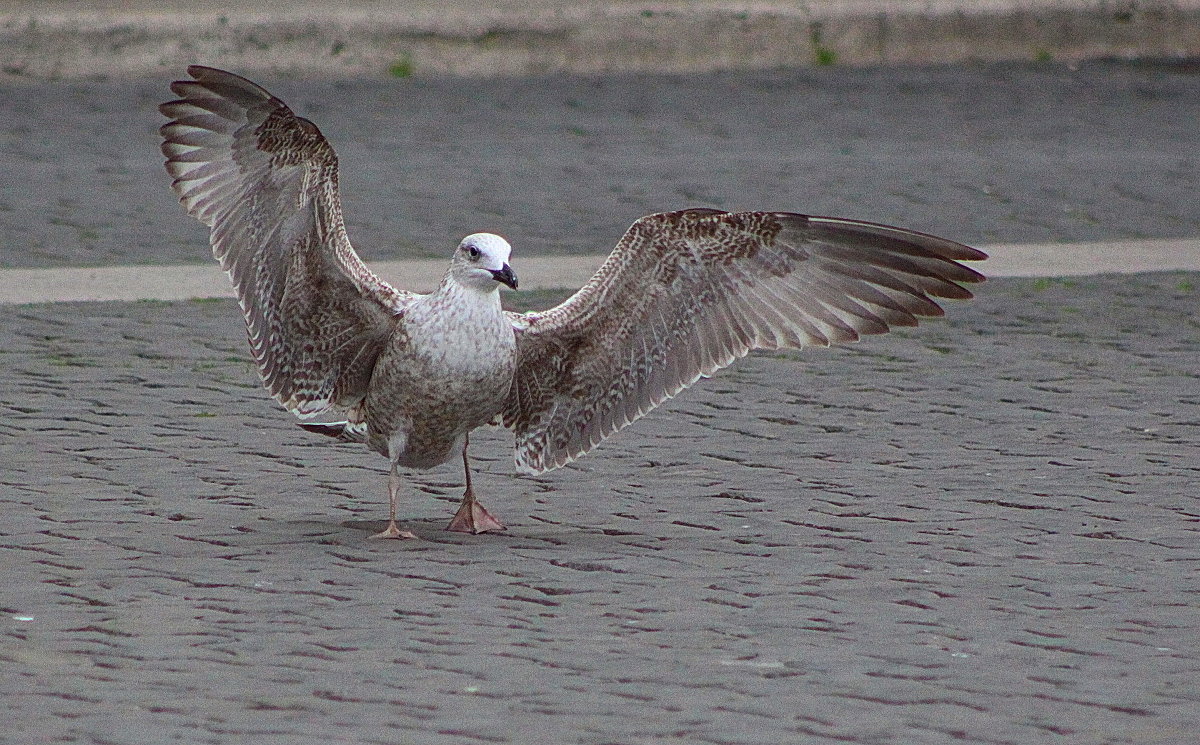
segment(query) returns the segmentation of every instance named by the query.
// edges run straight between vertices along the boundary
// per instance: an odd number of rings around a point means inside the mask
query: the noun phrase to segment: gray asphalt
[[[469,537],[442,532],[463,487],[452,466],[414,476],[400,512],[423,542],[369,542],[386,515],[384,460],[304,433],[260,390],[233,301],[30,305],[5,308],[0,327],[0,743],[116,743],[738,743],[1107,743],[1187,745],[1200,727],[1197,487],[1200,465],[1200,272],[991,281],[942,320],[847,348],[751,357],[676,399],[566,469],[537,477],[516,477],[501,433],[474,438],[480,497],[511,526],[504,535]],[[319,84],[283,80],[278,90],[319,122],[342,154],[352,234],[374,259],[435,253],[471,229],[501,229],[526,253],[592,252],[611,243],[634,216],[684,204],[789,208],[895,222],[971,241],[1198,235],[1194,195],[1195,79],[1177,67],[1105,65],[877,71],[828,70],[687,78]],[[3,263],[18,266],[192,261],[207,254],[202,229],[178,214],[152,149],[161,81],[12,87],[4,91]],[[541,308],[556,298],[516,292],[510,301]]]
[[[341,154],[344,201],[351,238],[368,259],[445,256],[462,236],[482,229],[505,234],[519,255],[606,252],[631,222],[646,213],[688,206],[780,209],[891,222],[976,244],[1200,236],[1196,153],[1200,151],[1200,94],[1194,61],[1155,63],[1087,63],[1075,71],[1058,64],[879,69],[838,68],[693,76],[560,77],[539,79],[409,79],[358,81],[266,80],[272,90],[319,124]],[[183,215],[167,188],[158,148],[159,104],[179,69],[152,80],[6,85],[0,98],[0,266],[23,267],[202,262],[209,256],[204,228]]]

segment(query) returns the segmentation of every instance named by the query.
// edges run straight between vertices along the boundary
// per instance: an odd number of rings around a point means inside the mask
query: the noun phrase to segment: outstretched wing
[[[951,241],[890,226],[788,213],[729,213],[701,208],[647,216],[635,222],[591,280],[563,304],[543,312],[511,315],[517,338],[517,370],[502,422],[515,430],[517,467],[535,472],[563,466],[690,384],[756,349],[792,348],[855,341],[860,335],[885,333],[892,326],[916,326],[918,317],[944,314],[931,297],[966,299],[972,294],[959,284],[983,281],[984,276],[957,261],[986,259],[984,253]]]
[[[181,98],[162,105],[159,111],[172,120],[161,128],[167,170],[174,179],[173,186],[187,212],[210,227],[213,253],[231,279],[246,319],[250,344],[265,386],[279,402],[302,418],[335,407],[350,407],[363,397],[376,359],[411,295],[397,291],[370,271],[355,253],[345,233],[338,190],[337,158],[315,124],[298,116],[263,88],[234,74],[198,65],[187,68],[194,80],[176,81],[170,89]]]

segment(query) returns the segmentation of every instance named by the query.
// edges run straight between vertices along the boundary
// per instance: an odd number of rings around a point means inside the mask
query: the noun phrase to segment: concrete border
[[[216,264],[177,266],[123,266],[88,268],[0,269],[0,305],[78,301],[133,301],[233,297],[232,289]],[[1180,239],[1066,244],[1022,244],[983,246],[991,258],[981,267],[990,277],[1071,276],[1177,270],[1200,271],[1200,239]],[[522,289],[571,289],[583,285],[606,257],[601,255],[582,256],[543,256],[518,259]],[[426,259],[372,263],[373,270],[399,287],[421,291],[434,289],[446,268],[445,259]]]
[[[952,63],[970,60],[1076,60],[1099,57],[1172,57],[1200,55],[1200,0],[834,0],[738,2],[662,2],[534,0],[526,3],[413,0],[394,6],[367,0],[348,0],[333,7],[310,0],[276,0],[270,3],[187,3],[177,0],[76,4],[45,0],[25,0],[0,13],[0,80],[157,74],[199,62],[237,69],[248,74],[358,75],[522,75],[556,73],[681,72],[836,64],[858,65]]]

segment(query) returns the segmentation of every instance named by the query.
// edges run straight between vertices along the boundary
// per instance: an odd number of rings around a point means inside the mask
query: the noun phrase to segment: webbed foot
[[[464,499],[459,509],[446,528],[449,531],[476,534],[491,531],[501,531],[506,529],[505,525],[492,515],[478,502],[473,499]]]
[[[407,530],[401,530],[395,520],[389,520],[388,526],[383,531],[370,536],[371,539],[418,539],[418,536]]]

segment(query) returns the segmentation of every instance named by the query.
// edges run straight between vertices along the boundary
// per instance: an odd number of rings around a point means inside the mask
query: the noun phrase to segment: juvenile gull
[[[505,527],[478,502],[472,490],[466,445],[472,429],[497,422],[514,431],[516,467],[532,474],[562,466],[698,380],[756,349],[798,348],[848,342],[944,313],[931,298],[970,299],[964,284],[983,281],[983,275],[957,262],[987,258],[982,252],[939,237],[874,223],[780,212],[740,212],[694,209],[650,215],[636,220],[589,282],[563,303],[546,311],[519,314],[501,310],[499,285],[517,286],[508,243],[497,235],[478,233],[462,239],[437,290],[425,295],[397,290],[370,271],[351,247],[342,220],[336,155],[317,127],[259,86],[235,74],[191,65],[191,79],[170,86],[179,99],[159,107],[171,121],[161,128],[167,169],[185,211],[210,227],[213,253],[230,277],[245,317],[250,345],[265,386],[277,401],[301,419],[344,417],[345,422],[302,422],[305,429],[364,444],[389,458],[389,526],[375,537],[414,537],[395,522],[401,468],[427,469],[462,455],[467,490],[448,530],[477,533]]]

